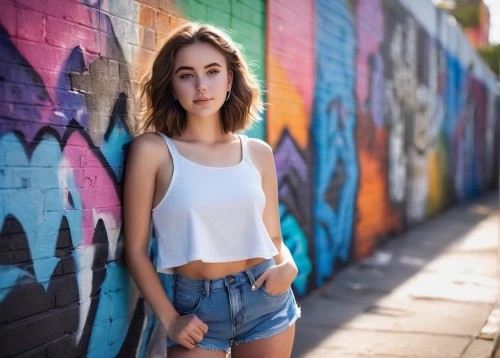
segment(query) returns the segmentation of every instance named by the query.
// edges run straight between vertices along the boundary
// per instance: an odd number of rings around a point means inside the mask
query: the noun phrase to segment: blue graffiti
[[[65,200],[63,192],[60,188],[60,167],[62,159],[62,154],[58,139],[52,134],[47,131],[29,158],[23,145],[14,133],[8,133],[3,135],[0,140],[0,152],[5,154],[2,173],[0,175],[0,187],[12,189],[4,191],[0,194],[0,227],[9,214],[15,217],[24,229],[31,252],[31,258],[33,262],[34,276],[47,290],[52,274],[60,259],[54,256],[59,228],[65,209]],[[81,202],[70,170],[66,176],[68,191],[71,195],[73,200],[73,210],[66,214],[71,230],[71,234],[73,238],[81,237],[80,231],[73,228],[82,228]],[[12,275],[18,275],[18,270],[0,270],[0,281],[2,285],[13,280]]]
[[[122,182],[123,174],[122,168],[124,161],[123,147],[130,142],[133,138],[127,127],[123,122],[120,117],[116,116],[110,120],[110,128],[112,128],[111,132],[106,134],[100,148],[101,152],[104,156],[117,177],[117,182]]]
[[[284,243],[290,251],[297,266],[298,270],[298,274],[293,283],[293,286],[298,294],[299,295],[304,295],[307,289],[308,277],[312,270],[312,265],[308,255],[308,242],[305,235],[297,221],[286,209],[285,205],[281,204],[279,205],[281,226]]]
[[[349,257],[353,226],[355,202],[359,173],[354,136],[354,130],[356,122],[355,113],[354,82],[355,73],[354,66],[356,43],[354,24],[354,15],[348,11],[349,7],[345,0],[336,1],[334,6],[330,1],[316,0],[317,16],[317,38],[316,43],[317,57],[315,110],[312,125],[312,133],[315,157],[315,188],[313,210],[316,266],[317,270],[316,285],[321,286],[325,278],[330,276],[336,259],[347,261]]]
[[[148,356],[147,349],[155,349],[154,342],[163,339],[164,332],[158,329],[159,321],[153,313],[145,316],[146,305],[136,289],[127,269],[122,263],[108,262],[106,266],[106,277],[101,286],[97,312],[95,318],[88,349],[87,357],[115,357],[122,350],[127,340],[133,340],[142,345],[133,344],[133,350],[138,352],[138,356],[143,357]],[[129,142],[131,135],[121,119],[118,116],[110,121],[110,128],[106,134],[100,149],[117,175],[117,180],[121,181],[121,165],[123,161],[123,147]],[[171,296],[171,280],[170,275],[159,274],[163,286],[168,295]],[[150,258],[156,267],[157,253],[156,241],[153,237],[150,241]],[[130,312],[140,316],[139,322],[134,322]],[[135,298],[131,298],[131,292],[135,292]],[[165,346],[164,342],[160,342],[159,346]],[[134,333],[130,329],[135,329],[139,331]]]

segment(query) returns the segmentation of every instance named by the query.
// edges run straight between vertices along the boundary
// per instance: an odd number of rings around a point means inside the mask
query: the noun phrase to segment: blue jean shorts
[[[263,283],[257,290],[252,291],[251,287],[260,276],[271,266],[275,264],[275,259],[271,258],[241,272],[214,280],[192,279],[174,273],[173,284],[173,305],[180,315],[194,314],[208,326],[208,331],[198,346],[210,350],[230,350],[232,343],[238,344],[275,335],[290,327],[300,316],[300,311],[291,288],[284,293],[275,295],[266,291]],[[178,344],[167,337],[167,347]]]

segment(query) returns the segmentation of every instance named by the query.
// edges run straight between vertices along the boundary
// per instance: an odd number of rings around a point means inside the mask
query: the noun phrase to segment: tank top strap
[[[179,154],[172,140],[167,136],[165,134],[158,131],[157,130],[158,135],[159,133],[165,141],[168,147],[173,158],[175,157],[175,160],[179,155]]]
[[[259,177],[260,179],[261,175],[259,171],[255,166],[250,156],[248,148],[248,135],[239,134],[237,135],[241,138],[242,146],[242,152],[243,160],[246,161]]]
[[[248,152],[247,139],[249,138],[245,135],[241,134],[237,134],[239,137],[241,141],[242,151],[242,158],[245,159],[250,159]]]

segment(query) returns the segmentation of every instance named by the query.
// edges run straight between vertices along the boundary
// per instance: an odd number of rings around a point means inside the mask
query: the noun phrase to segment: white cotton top
[[[247,145],[247,136],[239,134],[242,150],[242,159],[240,163],[227,167],[210,167],[195,163],[180,155],[171,139],[162,133],[158,132],[167,143],[173,160],[173,172],[170,185],[165,195],[157,206],[152,209],[152,220],[158,243],[158,253],[157,272],[173,274],[173,268],[197,260],[214,263],[228,262],[259,257],[267,259],[279,254],[268,233],[262,218],[266,199],[262,187],[262,180],[260,174],[249,157]]]

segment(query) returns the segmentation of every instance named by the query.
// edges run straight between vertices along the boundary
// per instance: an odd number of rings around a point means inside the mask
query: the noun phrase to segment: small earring
[[[225,101],[227,101],[229,98],[231,94],[231,91],[228,91],[227,94]]]

